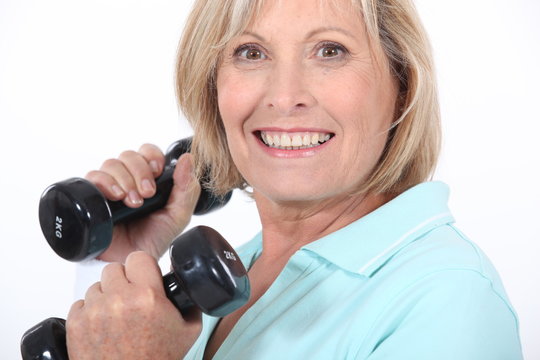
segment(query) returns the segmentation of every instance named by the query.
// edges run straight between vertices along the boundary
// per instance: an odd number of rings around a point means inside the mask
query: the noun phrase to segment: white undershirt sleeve
[[[74,292],[74,296],[75,300],[84,299],[87,289],[92,285],[97,282],[101,280],[101,274],[104,267],[110,263],[107,262],[93,259],[93,260],[84,261],[76,264],[75,279]]]

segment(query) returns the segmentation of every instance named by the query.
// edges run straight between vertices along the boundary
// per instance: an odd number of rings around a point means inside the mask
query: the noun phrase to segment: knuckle
[[[96,170],[92,170],[88,172],[87,173],[85,177],[85,178],[89,180],[95,180],[101,177],[102,175],[101,171]]]
[[[120,263],[109,263],[103,268],[102,273],[102,278],[103,278],[105,274],[115,273],[121,270],[123,270],[123,265]]]
[[[86,309],[85,314],[85,323],[90,324],[100,323],[102,318],[105,314],[106,312],[108,316],[108,312],[102,308],[98,306],[90,306]]]
[[[136,289],[132,289],[132,291],[119,293],[109,294],[107,297],[107,303],[104,304],[105,308],[101,313],[107,312],[109,318],[118,318],[129,317],[136,313],[138,317],[151,317],[154,312],[158,308],[157,303],[158,303],[156,295],[149,289],[138,288]]]
[[[101,169],[108,169],[117,167],[121,163],[119,159],[113,158],[110,158],[106,160],[102,163]]]
[[[152,144],[145,144],[140,147],[139,151],[141,155],[145,158],[147,162],[156,161],[159,165],[164,159],[164,155],[160,149],[156,146]]]
[[[142,288],[141,286],[138,290],[134,298],[136,299],[135,303],[136,307],[142,310],[151,311],[155,306],[157,302],[157,298],[155,293],[149,288]]]
[[[117,316],[122,314],[125,312],[126,304],[122,295],[117,293],[109,295],[108,299],[107,304],[109,315],[115,315]]]
[[[146,268],[147,265],[152,262],[156,260],[144,251],[140,250],[137,250],[132,252],[127,256],[126,261],[126,268],[131,268],[136,271],[140,269]]]
[[[81,299],[73,303],[69,311],[68,315],[68,319],[71,318],[76,318],[85,304],[84,300]]]
[[[161,151],[156,145],[149,143],[144,143],[139,149],[140,152],[153,152],[153,153],[157,152],[161,152]]]
[[[88,288],[85,294],[85,299],[89,299],[94,295],[99,292],[101,292],[101,284],[100,282],[96,282]]]
[[[135,157],[139,155],[136,151],[130,150],[126,150],[122,152],[121,153],[119,156],[120,159],[127,159]]]

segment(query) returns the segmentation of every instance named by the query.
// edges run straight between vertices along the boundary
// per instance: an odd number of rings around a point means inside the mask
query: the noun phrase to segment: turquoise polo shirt
[[[484,360],[507,360],[522,359],[517,316],[508,299],[497,272],[485,255],[454,226],[454,220],[447,206],[449,189],[442,182],[427,182],[412,188],[376,210],[353,223],[298,250],[290,259],[271,287],[238,321],[213,358],[236,360],[315,359]],[[203,316],[203,331],[185,359],[202,359],[206,344],[219,319]],[[237,250],[243,262],[248,269],[262,251],[262,238],[260,234]]]

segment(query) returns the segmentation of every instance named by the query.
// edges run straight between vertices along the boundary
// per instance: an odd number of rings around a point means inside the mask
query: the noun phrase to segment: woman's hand
[[[129,253],[139,250],[145,251],[157,259],[165,252],[171,242],[188,224],[197,202],[200,192],[200,186],[193,173],[192,155],[188,154],[183,154],[178,161],[173,175],[174,185],[168,202],[164,208],[156,211],[136,221],[114,225],[112,242],[108,249],[97,258],[109,262],[124,262]],[[156,191],[156,185],[154,179],[162,173],[165,163],[165,158],[160,149],[153,145],[145,144],[137,151],[124,151],[118,158],[105,161],[99,171],[92,171],[87,174],[86,178],[95,184],[109,200],[122,200],[128,207],[135,208],[140,207],[145,199],[153,196]]]
[[[201,313],[194,309],[188,314],[181,314],[165,296],[161,273],[156,260],[144,252],[139,251],[129,255],[125,265],[115,263],[107,265],[103,271],[101,281],[88,288],[85,298],[74,303],[67,317],[67,346],[70,360],[93,359],[128,359],[132,360],[143,359],[181,359],[194,343],[201,331]]]

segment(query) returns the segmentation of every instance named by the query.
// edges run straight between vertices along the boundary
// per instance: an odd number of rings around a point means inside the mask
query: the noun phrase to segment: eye
[[[323,43],[318,47],[316,55],[319,57],[328,58],[334,58],[342,56],[347,54],[348,52],[345,47],[339,44],[331,42],[326,42],[324,43]]]
[[[267,57],[264,53],[257,45],[253,44],[245,44],[238,47],[234,52],[234,56],[242,59],[252,61],[263,60],[267,58]]]

